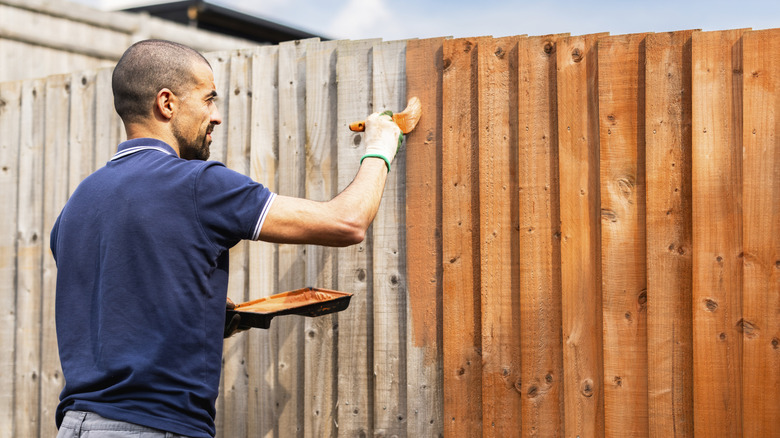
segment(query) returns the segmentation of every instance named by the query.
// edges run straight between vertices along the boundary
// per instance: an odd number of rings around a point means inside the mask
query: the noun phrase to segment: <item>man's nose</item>
[[[212,124],[217,125],[221,124],[222,120],[221,119],[221,114],[218,108],[215,106],[213,111],[212,112],[211,116],[210,121]]]

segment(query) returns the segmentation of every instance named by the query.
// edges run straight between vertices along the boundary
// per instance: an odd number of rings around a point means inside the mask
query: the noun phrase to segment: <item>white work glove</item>
[[[366,119],[364,139],[366,144],[366,149],[361,161],[368,157],[374,157],[384,159],[389,173],[390,169],[390,165],[396,154],[403,140],[403,135],[399,127],[391,118],[389,110],[381,114],[377,113],[372,114]]]

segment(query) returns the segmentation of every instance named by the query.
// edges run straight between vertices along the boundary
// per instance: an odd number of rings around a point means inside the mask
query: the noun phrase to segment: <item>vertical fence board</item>
[[[603,38],[599,42],[598,63],[600,138],[601,224],[602,266],[605,436],[612,437],[628,435],[634,437],[646,436],[648,430],[647,413],[647,344],[645,218],[644,53],[644,33]]]
[[[15,411],[15,435],[33,437],[39,433],[40,372],[41,336],[41,271],[43,235],[42,213],[43,183],[43,153],[44,129],[32,129],[43,124],[45,111],[45,82],[41,80],[30,80],[22,85],[21,118],[18,170],[18,207],[16,254],[16,302],[15,379],[14,395]]]
[[[516,153],[517,129],[516,113],[512,114],[516,93],[517,37],[509,37],[501,39],[483,39],[478,44],[479,159],[480,246],[483,376],[482,398],[484,435],[503,437],[518,434],[520,430],[520,307],[518,289],[518,234],[515,227],[518,222]]]
[[[306,65],[306,135],[307,139],[306,160],[306,198],[319,201],[326,201],[337,195],[336,168],[337,109],[336,92],[336,59],[337,41],[329,41],[308,46]],[[304,430],[307,437],[336,437],[335,419],[337,398],[336,359],[336,315],[327,315],[315,318],[307,318],[305,322],[305,370],[304,383],[305,395]],[[306,284],[331,289],[337,289],[336,249],[311,245],[306,248]]]
[[[557,45],[558,130],[560,190],[562,327],[564,377],[564,431],[567,436],[602,436],[604,432],[602,376],[602,338],[600,257],[599,139],[597,87],[597,35],[564,38]]]
[[[227,107],[231,117],[225,120],[221,128],[227,132],[225,165],[234,171],[249,175],[249,159],[250,141],[249,137],[251,98],[251,64],[240,51],[230,53],[229,87],[224,92]],[[247,416],[248,382],[247,361],[248,345],[246,336],[234,336],[224,342],[223,360],[225,364],[224,369],[224,403],[225,421],[223,425],[225,436],[243,437],[247,435],[246,422],[238,420]],[[244,241],[230,249],[228,295],[235,302],[242,302],[248,300],[246,286],[248,279],[248,242]]]
[[[276,179],[277,153],[278,149],[277,122],[278,46],[267,46],[253,51],[251,74],[252,83],[250,139],[250,177],[273,191],[277,190]],[[247,432],[249,437],[273,437],[276,421],[276,411],[273,394],[275,389],[275,353],[272,349],[271,334],[268,330],[249,330],[246,334],[248,345],[247,363],[248,381],[248,405]],[[249,247],[248,299],[253,300],[272,295],[275,291],[276,275],[276,252],[274,244],[254,242]]]
[[[701,436],[742,436],[741,374],[742,338],[738,325],[742,316],[741,302],[742,280],[741,173],[742,140],[741,81],[741,30],[720,32],[698,32],[692,38],[693,117],[692,121],[693,247],[693,314],[694,360],[694,433]]]
[[[647,288],[648,412],[649,436],[656,437],[693,437],[691,283],[691,145],[691,31],[647,35],[646,44],[646,106],[645,121],[647,202],[646,206]]]
[[[95,170],[95,135],[96,89],[95,85],[96,71],[86,71],[79,73],[75,73],[70,77],[71,91],[69,130],[69,194],[72,194],[80,182]]]
[[[744,87],[743,104],[744,127],[743,136],[743,206],[744,282],[742,290],[743,308],[743,357],[742,361],[743,409],[743,432],[746,437],[780,437],[780,357],[780,317],[780,204],[780,115],[778,111],[780,100],[780,58],[775,49],[780,47],[780,29],[746,33],[743,38]]]
[[[212,67],[218,99],[216,102],[223,121],[228,120],[229,106],[230,57],[228,52],[219,52],[206,55],[207,59]],[[224,415],[230,415],[223,405],[227,398],[225,384],[226,374],[231,373],[225,368],[227,350],[223,350],[222,370],[219,393],[216,403],[216,436],[223,436],[225,420]],[[210,147],[210,160],[218,161],[224,163],[226,159],[228,130],[225,124],[216,128],[212,133],[212,143]]]
[[[294,41],[279,44],[279,167],[279,195],[305,197],[305,163],[306,123],[305,117],[306,81],[306,51],[307,41]],[[286,436],[303,436],[303,318],[298,315],[275,319],[273,329],[278,337],[278,350],[276,402],[279,406],[278,418],[280,434]],[[305,245],[278,245],[278,292],[293,290],[304,286],[305,274]]]
[[[482,436],[482,380],[480,275],[479,254],[479,188],[477,152],[478,142],[477,73],[477,39],[454,39],[443,41],[442,106],[442,150],[448,150],[441,155],[442,199],[442,292],[443,408],[445,436]],[[427,166],[427,161],[412,164],[412,158],[408,155],[409,171],[411,176],[414,166]],[[408,225],[409,246],[413,244],[412,231]],[[410,288],[417,287],[412,284],[410,272]],[[415,265],[410,256],[410,266]]]
[[[413,132],[407,136],[405,145],[406,195],[405,243],[406,247],[407,327],[406,347],[408,436],[441,436],[443,415],[441,363],[442,311],[441,290],[442,285],[441,256],[441,213],[442,83],[442,37],[421,40],[409,40],[406,47],[406,96],[420,98],[424,114]]]
[[[338,289],[353,293],[349,308],[338,314],[338,399],[337,422],[340,436],[372,435],[373,415],[372,372],[373,320],[371,312],[373,305],[369,274],[371,237],[367,235],[366,242],[338,250]],[[371,54],[375,40],[341,41],[337,49],[338,153],[338,190],[342,191],[352,180],[356,174],[365,148],[361,134],[351,133],[348,128],[349,123],[364,119],[372,110],[372,71]]]
[[[56,336],[55,315],[56,267],[49,245],[51,229],[68,196],[68,142],[70,82],[70,75],[49,77],[46,84],[44,162],[43,236],[45,247],[43,262],[42,318],[40,391],[41,407],[40,437],[56,436],[56,429],[54,419],[59,396],[64,384],[58,353]]]
[[[18,166],[21,111],[21,82],[0,83],[0,132],[4,132],[0,139],[0,205],[4,206],[0,224],[0,262],[0,303],[2,310],[0,314],[0,346],[5,353],[0,356],[0,436],[14,436],[15,390],[15,357],[16,295],[15,291],[16,275],[16,232],[17,226]]]
[[[374,434],[381,436],[406,436],[406,423],[417,419],[407,415],[406,402],[407,383],[406,372],[406,341],[407,327],[405,262],[403,225],[405,221],[404,201],[405,187],[405,153],[401,149],[396,156],[386,181],[382,201],[372,226],[373,310],[373,332],[381,335],[373,337],[374,407]],[[406,55],[406,41],[379,42],[373,46],[373,112],[402,111],[406,100],[406,81],[404,63]]]
[[[123,126],[119,117],[115,111],[113,103],[112,80],[113,68],[99,69],[96,76],[96,88],[95,133],[95,165],[97,168],[101,167],[116,153],[118,144],[125,136]]]
[[[228,51],[209,53],[206,57],[212,67],[218,97],[217,104],[223,120],[226,124],[230,119],[229,115],[230,85],[230,63],[231,57]],[[212,143],[210,147],[210,160],[218,161],[223,163],[227,160],[228,136],[228,128],[224,125],[214,130],[212,134]]]
[[[560,264],[560,214],[559,210],[556,78],[556,36],[528,38],[520,41],[518,52],[518,132],[519,210],[520,295],[522,411],[521,422],[523,436],[563,436],[561,323],[560,278],[558,268]]]

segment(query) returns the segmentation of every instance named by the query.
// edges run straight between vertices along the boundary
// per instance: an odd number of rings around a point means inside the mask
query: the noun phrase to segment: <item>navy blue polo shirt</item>
[[[85,179],[68,200],[51,233],[51,248],[57,265],[56,320],[58,342],[65,383],[56,417],[58,428],[66,410],[90,411],[108,418],[125,421],[193,437],[212,437],[215,433],[214,418],[220,378],[228,273],[228,250],[242,239],[257,239],[264,220],[275,195],[265,187],[215,161],[181,160],[169,145],[156,139],[133,139],[120,144],[117,154],[103,167]]]

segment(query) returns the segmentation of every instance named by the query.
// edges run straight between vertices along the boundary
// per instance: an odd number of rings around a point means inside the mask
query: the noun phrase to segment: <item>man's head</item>
[[[172,144],[183,159],[207,159],[209,154],[210,132],[221,120],[214,102],[216,94],[213,76],[209,63],[200,53],[186,46],[173,42],[158,40],[144,40],[129,47],[114,69],[112,80],[115,108],[130,133],[131,129],[144,135],[155,135]]]

